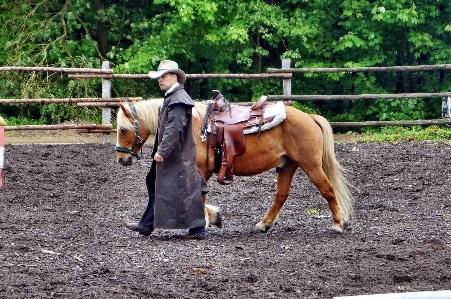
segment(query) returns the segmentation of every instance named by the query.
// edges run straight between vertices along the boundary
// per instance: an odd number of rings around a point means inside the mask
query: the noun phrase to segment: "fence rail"
[[[277,72],[284,73],[325,73],[348,72],[394,72],[417,71],[440,70],[447,69],[451,69],[451,64],[440,64],[436,65],[428,65],[406,66],[378,67],[359,67],[337,68],[280,68],[282,69],[274,68],[268,68],[267,71],[269,73]]]
[[[276,100],[292,100],[296,101],[309,100],[347,100],[370,99],[394,99],[421,98],[442,97],[451,96],[451,92],[444,92],[440,93],[411,93],[389,94],[369,94],[347,95],[269,95],[267,99]]]
[[[186,79],[209,79],[213,78],[222,79],[227,79],[231,78],[238,79],[267,79],[271,78],[292,79],[292,73],[270,73],[248,74],[240,74],[186,74]],[[84,79],[88,78],[92,79],[94,78],[111,79],[149,79],[148,74],[69,74],[67,78]]]
[[[112,74],[114,70],[110,69],[106,69],[84,68],[69,68],[47,67],[28,67],[12,66],[8,66],[6,67],[0,67],[0,72],[9,71],[14,71],[37,72],[43,72],[66,73],[87,73],[108,74]]]
[[[9,126],[5,126],[5,131],[31,130],[63,130],[74,129],[81,130],[79,129],[92,130],[96,130],[109,131],[113,128],[111,124],[83,124],[79,125],[75,124],[68,124],[66,125],[44,125],[46,126],[38,125],[29,125]]]
[[[0,99],[0,104],[6,104],[27,103],[91,103],[93,102],[101,104],[104,102],[110,102],[133,101],[139,101],[143,99],[142,97],[119,97],[117,98],[111,98],[107,99],[101,98],[47,98],[25,99]]]
[[[412,120],[390,121],[376,121],[354,122],[330,122],[332,127],[365,127],[369,126],[373,127],[392,126],[401,126],[424,125],[441,125],[445,124],[447,125],[451,125],[451,119],[433,119],[429,120]]]

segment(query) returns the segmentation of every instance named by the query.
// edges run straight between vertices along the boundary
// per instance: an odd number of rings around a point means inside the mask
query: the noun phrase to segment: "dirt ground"
[[[11,134],[6,139],[5,168],[3,172],[4,186],[0,190],[0,298],[329,298],[362,294],[446,290],[451,289],[451,175],[450,170],[451,144],[447,142],[395,143],[336,143],[336,157],[350,172],[348,177],[355,186],[355,218],[343,235],[329,231],[332,221],[326,202],[304,174],[298,171],[293,182],[290,197],[284,207],[277,223],[267,234],[251,234],[252,227],[261,220],[271,203],[275,187],[275,170],[252,177],[237,177],[232,186],[220,186],[212,178],[208,202],[222,208],[224,228],[211,227],[205,241],[168,240],[167,236],[184,231],[156,230],[151,237],[144,237],[125,229],[120,222],[138,220],[146,205],[145,169],[136,164],[131,167],[123,167],[115,162],[113,146],[82,141],[78,144],[40,144],[29,136],[22,136],[27,142],[15,143]],[[144,148],[144,161],[149,163],[150,145]]]

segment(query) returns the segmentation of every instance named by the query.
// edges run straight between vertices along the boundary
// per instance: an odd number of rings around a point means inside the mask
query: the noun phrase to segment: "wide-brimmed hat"
[[[178,68],[178,64],[176,62],[169,60],[163,60],[165,61],[161,61],[157,70],[158,71],[149,71],[148,76],[153,79],[156,79],[167,73],[174,73],[177,75],[177,79],[180,84],[183,84],[186,78],[186,76],[184,72]]]

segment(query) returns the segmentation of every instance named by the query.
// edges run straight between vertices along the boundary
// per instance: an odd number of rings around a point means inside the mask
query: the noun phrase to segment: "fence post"
[[[291,79],[283,79],[283,95],[291,95]],[[291,62],[290,58],[288,58],[282,60],[282,69],[286,68],[290,68],[290,62]]]
[[[109,79],[102,79],[102,97],[103,99],[107,99],[111,98],[111,80]],[[111,124],[111,108],[107,107],[102,107],[102,124]],[[105,144],[110,144],[110,134],[109,132],[107,133],[103,133],[102,139],[102,143]],[[111,63],[108,61],[103,61],[102,65],[102,69],[111,69]]]
[[[4,145],[4,127],[5,123],[2,117],[0,115],[0,189],[2,186],[2,170],[4,166],[4,150],[5,152]]]

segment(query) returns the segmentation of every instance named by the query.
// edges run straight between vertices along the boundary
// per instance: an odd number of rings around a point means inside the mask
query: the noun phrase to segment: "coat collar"
[[[183,84],[179,84],[177,83],[175,84],[166,92],[164,97],[165,99],[173,94],[177,91],[181,89],[184,89],[184,85]]]

